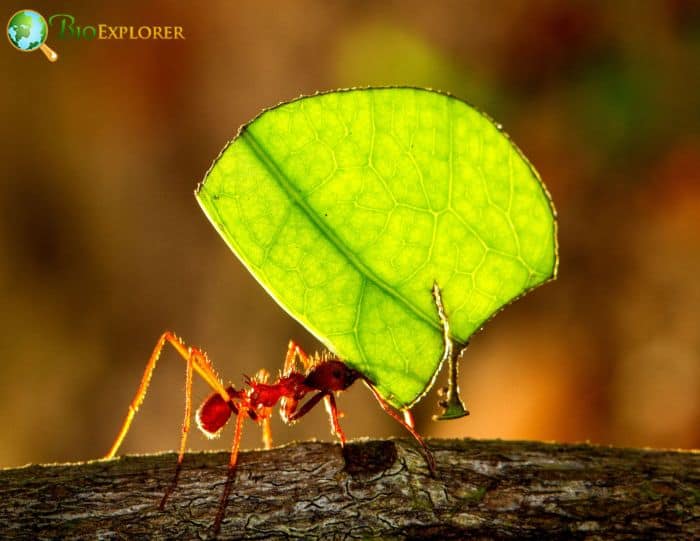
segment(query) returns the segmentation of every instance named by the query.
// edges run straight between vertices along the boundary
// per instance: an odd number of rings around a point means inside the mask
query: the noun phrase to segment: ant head
[[[359,372],[349,367],[342,361],[335,359],[322,362],[312,369],[305,379],[304,384],[312,389],[331,391],[341,391],[346,389],[362,376]]]

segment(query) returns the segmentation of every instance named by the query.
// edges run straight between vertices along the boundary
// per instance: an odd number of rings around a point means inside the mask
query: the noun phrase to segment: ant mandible
[[[169,495],[176,486],[184,456],[191,420],[191,395],[193,372],[197,372],[214,391],[196,411],[197,427],[209,438],[217,437],[233,413],[237,416],[229,465],[229,479],[236,467],[244,421],[247,417],[261,426],[264,448],[269,449],[272,444],[270,418],[274,407],[279,401],[282,420],[289,425],[296,422],[323,400],[330,419],[332,433],[338,437],[342,446],[347,440],[340,426],[335,394],[345,390],[358,380],[364,381],[383,410],[405,428],[421,446],[430,474],[435,475],[436,467],[434,458],[420,434],[415,430],[412,416],[409,410],[404,410],[403,417],[382,397],[368,378],[345,364],[338,356],[329,351],[307,355],[294,341],[290,341],[282,372],[275,382],[268,383],[269,375],[265,369],[261,370],[253,377],[245,377],[246,388],[237,389],[232,385],[224,386],[205,352],[195,347],[188,346],[171,331],[166,331],[160,337],[148,361],[140,383],[121,428],[105,459],[113,458],[121,445],[139,408],[143,402],[157,362],[165,345],[169,343],[186,362],[185,410],[175,476],[172,484],[161,500],[160,509],[164,507]],[[435,283],[433,294],[444,333],[446,346],[449,342],[449,327],[443,308],[440,290]],[[228,494],[226,489],[216,524],[220,525]],[[308,393],[315,394],[300,406],[301,402]]]

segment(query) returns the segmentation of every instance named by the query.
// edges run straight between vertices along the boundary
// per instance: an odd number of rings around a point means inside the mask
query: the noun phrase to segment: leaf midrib
[[[256,138],[250,130],[247,129],[240,134],[239,139],[245,142],[263,165],[270,175],[315,226],[320,233],[364,276],[386,294],[392,298],[425,323],[439,331],[442,330],[436,318],[429,316],[422,310],[411,303],[407,298],[385,281],[378,276],[344,244],[331,228],[327,226],[313,210],[292,182],[281,169],[274,159],[267,153],[264,147]]]

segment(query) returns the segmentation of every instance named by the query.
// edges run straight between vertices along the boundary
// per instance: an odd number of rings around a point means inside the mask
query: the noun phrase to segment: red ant
[[[264,446],[268,450],[272,444],[270,418],[273,407],[280,401],[280,415],[287,424],[294,423],[306,414],[323,398],[330,417],[332,432],[338,436],[343,446],[347,440],[338,422],[339,414],[334,393],[345,390],[358,379],[365,381],[382,408],[406,429],[418,442],[425,452],[425,459],[432,474],[435,470],[435,462],[423,439],[415,430],[410,412],[406,411],[403,418],[380,396],[370,381],[359,372],[349,367],[329,351],[309,356],[294,342],[290,341],[282,373],[275,383],[268,383],[269,374],[263,368],[253,378],[245,377],[248,388],[237,390],[231,385],[225,388],[205,353],[198,348],[186,346],[183,341],[170,331],[166,331],[159,339],[147,364],[141,383],[129,408],[127,416],[115,441],[105,458],[113,458],[127,433],[136,412],[144,400],[156,363],[166,343],[170,343],[187,363],[185,401],[185,415],[177,464],[181,464],[184,456],[191,415],[191,390],[193,369],[215,390],[196,411],[197,425],[208,438],[217,437],[232,413],[238,415],[229,466],[235,469],[244,419],[247,417],[261,425]],[[299,403],[307,394],[313,392],[317,393],[299,408]],[[303,371],[295,370],[297,358],[302,363]]]
[[[236,467],[244,421],[246,417],[261,425],[264,448],[269,449],[272,445],[270,419],[273,407],[280,401],[280,413],[284,422],[292,424],[305,415],[323,399],[330,419],[332,433],[338,436],[342,446],[347,441],[338,421],[340,415],[334,393],[344,391],[359,379],[364,381],[384,411],[405,428],[421,446],[431,475],[435,474],[436,467],[434,458],[421,436],[415,429],[411,412],[405,409],[403,418],[381,396],[367,377],[343,363],[336,355],[328,351],[309,356],[294,342],[290,340],[282,373],[274,383],[268,383],[269,375],[263,368],[252,378],[246,377],[247,388],[235,389],[232,384],[225,388],[205,352],[195,347],[189,347],[172,332],[166,331],[160,337],[148,361],[141,382],[131,403],[125,420],[105,459],[114,457],[129,429],[134,417],[145,397],[155,366],[166,343],[170,343],[186,362],[185,413],[174,481],[162,498],[159,508],[163,509],[170,494],[176,486],[184,456],[191,420],[191,392],[194,370],[215,390],[196,411],[196,420],[199,428],[209,439],[218,436],[232,413],[237,415],[236,424],[229,464],[229,481]],[[227,483],[215,523],[215,532],[220,528],[231,484]],[[300,407],[300,402],[308,393],[316,393]],[[302,370],[297,370],[297,362],[301,362]]]
[[[225,388],[205,352],[195,347],[189,347],[172,332],[166,331],[160,337],[150,357],[140,384],[130,405],[127,416],[105,459],[114,457],[129,429],[134,417],[145,397],[155,366],[166,343],[170,344],[186,362],[185,411],[175,477],[159,504],[162,510],[177,482],[184,457],[191,419],[191,394],[193,371],[197,372],[214,391],[197,410],[196,419],[199,429],[209,438],[218,436],[233,412],[237,417],[229,465],[229,482],[234,476],[245,417],[261,425],[264,448],[269,449],[272,445],[270,419],[273,407],[279,402],[281,418],[290,425],[305,415],[323,399],[330,419],[332,433],[338,436],[342,446],[347,441],[338,421],[340,415],[334,394],[345,390],[358,380],[364,381],[384,411],[405,428],[421,446],[430,473],[434,476],[436,469],[435,460],[423,439],[416,430],[409,410],[404,410],[403,417],[385,400],[381,397],[371,381],[358,371],[351,368],[332,352],[326,351],[309,356],[294,342],[290,340],[282,373],[274,383],[268,383],[269,375],[263,368],[252,378],[246,377],[247,388],[235,389],[232,384]],[[445,346],[443,359],[452,362],[452,342],[449,335],[449,327],[442,303],[439,287],[435,283],[433,293],[443,331]],[[215,532],[219,529],[232,483],[227,482],[215,523]],[[457,393],[442,405],[462,410],[462,415],[467,414]],[[300,402],[308,393],[316,393],[301,406]],[[302,369],[297,371],[299,361]],[[456,369],[452,377],[456,380]]]

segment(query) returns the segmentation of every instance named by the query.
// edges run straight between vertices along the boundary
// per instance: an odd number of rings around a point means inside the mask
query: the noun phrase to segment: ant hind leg
[[[160,503],[159,509],[163,509],[170,495],[175,488],[179,477],[186,448],[186,443],[191,421],[191,393],[194,370],[227,402],[231,402],[231,397],[220,381],[212,365],[204,353],[196,348],[188,347],[172,331],[166,331],[160,336],[148,361],[138,388],[128,410],[127,415],[113,444],[105,458],[113,458],[121,445],[130,427],[135,415],[145,398],[155,367],[165,345],[169,343],[186,362],[185,407],[177,465],[173,481],[165,493]]]
[[[235,476],[237,462],[244,421],[247,414],[247,408],[241,405],[237,419],[228,469],[227,478],[213,527],[214,536],[218,536],[232,489]]]
[[[181,436],[181,440],[174,477],[170,485],[164,494],[159,505],[161,511],[164,509],[168,499],[176,487],[178,482],[186,449],[186,442],[190,427],[191,421],[191,395],[193,374],[192,361],[188,359],[186,367],[185,402],[185,410]]]
[[[180,355],[191,367],[188,371],[190,384],[192,378],[190,370],[194,369],[227,403],[231,399],[228,393],[221,383],[212,365],[203,352],[196,348],[187,347],[174,333],[167,331],[160,336],[148,361],[139,386],[130,404],[126,417],[112,446],[104,458],[108,459],[113,458],[121,445],[130,427],[135,415],[145,398],[157,362],[166,343],[170,343]],[[190,410],[188,404],[191,398],[189,389],[186,393],[186,413]],[[185,444],[186,435],[185,427],[183,424],[183,439],[181,443],[181,449]]]

